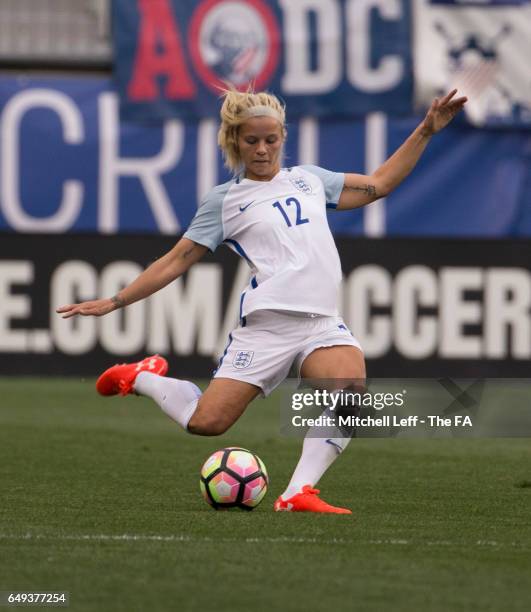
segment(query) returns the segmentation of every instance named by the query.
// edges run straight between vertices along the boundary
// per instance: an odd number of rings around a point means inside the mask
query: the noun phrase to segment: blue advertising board
[[[142,125],[120,120],[118,97],[109,80],[100,78],[0,78],[0,232],[41,233],[153,233],[178,235],[186,229],[202,198],[214,186],[229,179],[216,143],[217,124],[212,118],[188,123],[174,118],[159,125]],[[402,236],[531,236],[531,137],[529,132],[500,132],[475,129],[463,123],[455,122],[433,139],[414,172],[387,199],[360,210],[330,213],[329,220],[335,235]],[[332,170],[370,174],[404,141],[420,119],[412,117],[396,120],[378,112],[361,119],[318,120],[292,117],[288,111],[288,134],[283,165],[313,163]]]

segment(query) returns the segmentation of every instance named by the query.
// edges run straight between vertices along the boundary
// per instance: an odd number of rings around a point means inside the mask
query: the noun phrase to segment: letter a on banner
[[[177,23],[172,13],[168,0],[138,0],[138,6],[141,16],[137,46],[132,78],[128,88],[128,94],[132,100],[138,101],[153,100],[158,97],[158,88],[157,77],[163,76],[167,78],[165,89],[165,97],[172,99],[186,99],[195,96],[195,87],[192,79],[185,66],[183,48]]]

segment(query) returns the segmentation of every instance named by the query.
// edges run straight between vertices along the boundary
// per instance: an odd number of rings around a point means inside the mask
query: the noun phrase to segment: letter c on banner
[[[78,109],[68,96],[59,92],[46,89],[30,89],[21,92],[11,98],[4,108],[1,121],[1,143],[0,190],[2,211],[7,221],[13,229],[23,232],[65,232],[73,225],[81,210],[83,194],[82,182],[71,180],[65,181],[63,188],[63,196],[56,213],[46,218],[35,218],[23,210],[19,189],[20,177],[20,125],[25,114],[33,108],[44,107],[54,110],[61,120],[64,132],[64,139],[67,144],[80,144],[83,139],[83,121]]]

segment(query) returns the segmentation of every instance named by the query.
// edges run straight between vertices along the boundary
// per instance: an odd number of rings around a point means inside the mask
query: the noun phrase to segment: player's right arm
[[[101,316],[132,303],[143,299],[158,291],[183,274],[195,263],[201,259],[208,250],[208,248],[187,238],[182,238],[170,251],[154,262],[147,268],[129,285],[112,297],[62,306],[55,311],[64,316],[61,318],[68,318],[76,315],[91,316]]]

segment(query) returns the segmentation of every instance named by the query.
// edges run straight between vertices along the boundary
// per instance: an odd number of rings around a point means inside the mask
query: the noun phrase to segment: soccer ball
[[[269,481],[265,465],[257,455],[245,449],[233,447],[218,450],[208,458],[201,469],[200,480],[200,489],[205,500],[216,510],[236,507],[246,510],[253,510],[262,500],[266,494]]]

